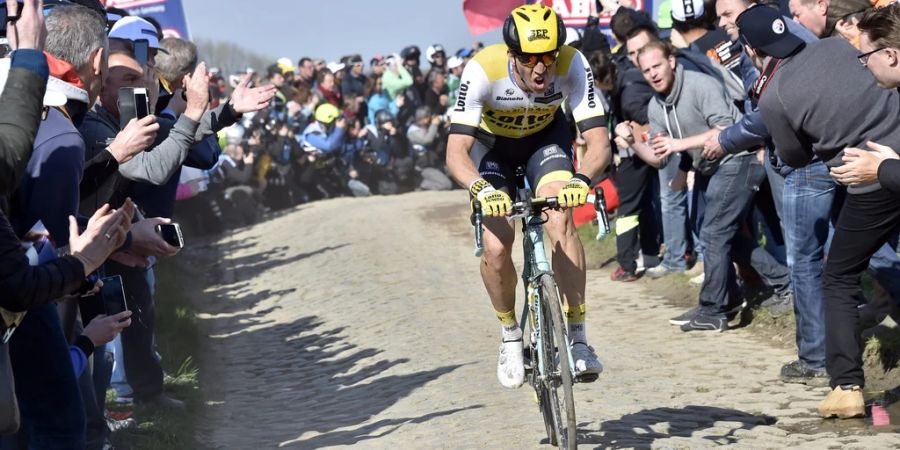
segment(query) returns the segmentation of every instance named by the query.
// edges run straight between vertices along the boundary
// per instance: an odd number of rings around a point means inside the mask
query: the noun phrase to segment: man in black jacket
[[[900,59],[900,7],[894,3],[884,8],[873,10],[865,14],[858,24],[860,31],[860,54],[857,59],[870,70],[880,86],[887,89],[900,89],[900,68],[897,64]],[[871,151],[854,148],[846,148],[843,158],[845,165],[831,169],[831,174],[837,181],[850,186],[878,182],[885,188],[900,195],[900,158],[893,148],[873,142],[866,142],[867,146]]]

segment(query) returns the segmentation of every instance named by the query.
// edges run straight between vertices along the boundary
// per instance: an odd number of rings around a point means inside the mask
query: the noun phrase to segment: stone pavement
[[[458,191],[360,199],[339,199],[300,206],[292,212],[227,237],[217,244],[222,272],[197,302],[203,331],[208,335],[201,358],[201,386],[206,402],[199,425],[199,439],[206,447],[231,449],[347,447],[397,449],[457,448],[498,449],[550,448],[530,388],[504,390],[494,379],[499,330],[478,275],[478,261],[473,256],[465,193]],[[611,283],[606,272],[590,271],[588,287],[588,335],[607,367],[597,383],[575,386],[581,448],[811,448],[900,448],[900,434],[871,432],[861,422],[823,425],[814,412],[827,389],[778,383],[777,370],[794,355],[752,339],[744,329],[718,334],[682,333],[666,319],[683,312],[645,294],[638,285]]]

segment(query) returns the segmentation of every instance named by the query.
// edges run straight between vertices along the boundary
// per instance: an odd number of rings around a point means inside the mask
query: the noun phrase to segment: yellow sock
[[[564,306],[564,312],[566,316],[568,324],[581,324],[585,322],[586,310],[586,304],[583,303],[573,310],[568,305]]]
[[[499,320],[504,328],[517,327],[518,325],[515,310],[511,310],[506,312],[495,311],[496,315]]]

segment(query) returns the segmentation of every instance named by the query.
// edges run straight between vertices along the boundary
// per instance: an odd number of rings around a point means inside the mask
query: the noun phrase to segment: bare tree
[[[249,50],[231,42],[208,39],[197,39],[193,41],[197,46],[200,60],[207,62],[208,67],[218,67],[226,78],[230,75],[244,72],[248,67],[252,67],[258,72],[264,72],[265,68],[274,62],[275,58]]]

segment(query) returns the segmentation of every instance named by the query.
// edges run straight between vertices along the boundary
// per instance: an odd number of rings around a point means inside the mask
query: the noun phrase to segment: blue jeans
[[[668,187],[670,182],[678,172],[678,161],[672,160],[664,167],[658,169],[660,185],[661,211],[663,232],[663,239],[666,246],[666,252],[661,265],[671,270],[682,271],[687,269],[686,262],[683,257],[687,250],[688,216],[687,197],[686,190],[674,191]]]
[[[694,196],[698,197],[696,204],[705,203],[702,222],[699,227],[700,240],[704,248],[704,280],[700,294],[700,314],[709,317],[724,318],[730,306],[740,301],[735,270],[732,261],[732,249],[736,236],[750,209],[753,198],[765,178],[765,170],[753,155],[734,157],[723,163],[711,177],[699,174],[695,175]]]
[[[787,262],[790,269],[795,303],[796,336],[799,358],[806,366],[816,369],[825,368],[825,311],[823,299],[823,275],[825,250],[831,227],[831,216],[836,190],[836,186],[823,162],[815,162],[807,166],[794,170],[785,179],[782,214],[787,251]]]
[[[823,291],[823,277],[825,256],[833,230],[832,224],[836,198],[842,189],[833,181],[825,164],[817,161],[805,167],[792,171],[786,176],[783,203],[783,218],[788,260],[795,301],[796,337],[799,359],[810,368],[825,368],[825,309]],[[877,280],[891,295],[896,302],[900,297],[900,261],[891,243],[882,246],[870,259],[869,268]]]
[[[86,422],[83,402],[69,352],[69,346],[63,333],[57,309],[55,304],[47,304],[30,310],[10,341],[9,347],[22,423],[22,428],[17,435],[4,437],[0,446],[3,450],[20,448],[39,449],[83,449],[85,445]]]

